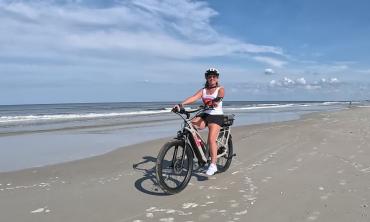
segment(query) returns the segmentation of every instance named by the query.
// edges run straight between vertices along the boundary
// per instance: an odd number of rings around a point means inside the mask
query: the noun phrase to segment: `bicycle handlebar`
[[[191,113],[193,113],[201,111],[210,110],[215,108],[212,106],[206,106],[202,105],[200,106],[196,109],[188,111],[187,111],[183,108],[180,109],[180,111],[174,109],[171,111],[177,114],[184,114],[188,117],[186,118],[189,119]]]

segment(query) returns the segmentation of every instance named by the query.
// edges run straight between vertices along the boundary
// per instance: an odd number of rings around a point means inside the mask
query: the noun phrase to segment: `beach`
[[[195,171],[187,188],[177,195],[166,195],[156,184],[154,169],[157,154],[162,145],[171,138],[159,139],[125,147],[97,156],[54,165],[0,173],[0,209],[1,221],[86,221],[93,222],[110,221],[114,222],[133,221],[271,221],[279,222],[298,221],[370,221],[370,212],[370,107],[346,109],[336,112],[311,113],[297,120],[232,127],[235,157],[228,171],[207,178],[202,171]]]

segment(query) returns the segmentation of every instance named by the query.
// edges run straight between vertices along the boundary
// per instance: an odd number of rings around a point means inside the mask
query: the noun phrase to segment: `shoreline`
[[[42,121],[8,124],[0,124],[0,144],[2,148],[0,154],[0,172],[8,172],[35,167],[45,166],[100,155],[122,147],[156,139],[170,137],[176,134],[182,121],[173,114],[143,115],[121,118],[107,118],[85,119],[81,121]],[[282,122],[299,118],[306,113],[328,111],[333,111],[345,108],[346,104],[342,102],[308,102],[304,103],[300,102],[279,103],[271,102],[229,102],[229,110],[224,113],[236,113],[236,120],[233,127],[275,122]],[[75,116],[84,115],[90,113],[99,113],[105,110],[109,113],[118,113],[132,110],[143,111],[163,110],[163,103],[155,104],[151,103],[132,106],[124,103],[114,104],[106,103],[93,105],[73,104],[71,106],[51,105],[45,110],[37,105],[32,105],[23,110],[17,110],[19,120],[26,119],[34,114],[41,112],[46,116],[51,117],[55,114],[59,118],[61,114],[60,109],[65,113]],[[6,116],[14,111],[4,109],[0,112]]]
[[[175,136],[177,130],[174,130],[172,136],[164,135],[154,138],[144,139],[134,142],[130,142],[125,145],[111,146],[107,147],[105,152],[99,152],[94,154],[84,155],[80,158],[74,158],[71,160],[66,159],[62,161],[58,161],[54,163],[48,163],[40,165],[28,167],[23,167],[19,169],[9,170],[1,170],[0,173],[8,173],[20,171],[30,169],[46,167],[66,163],[88,159],[94,157],[98,157],[109,153],[119,149],[124,149],[128,147],[138,145],[144,143],[149,143],[158,140],[168,140]],[[70,134],[77,133],[81,130],[87,129],[88,130],[103,132],[106,130],[115,130],[114,127],[119,126],[120,129],[128,127],[117,124],[115,125],[105,125],[103,126],[99,125],[95,127],[88,126],[84,127],[68,128],[52,130],[41,130],[30,132],[24,132],[16,133],[8,135],[1,135],[0,133],[0,138],[8,136],[11,137],[22,136],[22,135],[26,136],[52,134],[55,132],[69,133]],[[303,119],[307,116],[314,115],[322,113],[334,112],[338,112],[338,110],[328,110],[324,111],[316,111],[308,113],[299,113],[296,117],[292,116],[286,120],[282,119],[272,120],[265,122],[244,124],[231,127],[234,130],[242,129],[246,127],[253,126],[257,126],[269,124],[289,122],[298,120]],[[155,121],[151,120],[150,122],[151,124],[155,123],[156,124],[161,122],[161,120],[157,120]],[[173,119],[168,120],[169,123],[175,120]],[[348,109],[343,107],[340,111]],[[157,127],[155,124],[151,127]],[[80,146],[83,146],[81,143]],[[85,146],[89,145],[84,145]]]
[[[370,152],[367,148],[370,141],[369,108],[354,108],[337,112],[311,113],[298,120],[255,125],[233,128],[232,134],[236,156],[233,160],[228,171],[208,178],[200,171],[195,171],[188,187],[177,195],[165,195],[156,184],[154,169],[156,157],[160,148],[167,140],[166,138],[124,147],[99,156],[53,165],[17,171],[0,173],[0,213],[6,221],[113,221],[219,221],[310,221],[314,220],[327,221],[368,221],[370,213],[370,186],[367,182],[370,178]]]
[[[134,149],[137,147],[146,147],[151,144],[156,144],[161,141],[163,144],[168,141],[175,138],[175,132],[172,137],[170,136],[143,141],[132,144],[120,146],[112,149],[109,151],[101,154],[95,155],[88,157],[62,162],[51,164],[21,169],[17,170],[5,171],[0,171],[0,176],[3,174],[11,174],[26,171],[32,171],[44,168],[53,167],[63,167],[64,165],[75,164],[79,162],[83,162],[95,159],[98,159],[106,155],[111,155],[117,152],[123,152],[123,150]],[[367,107],[353,107],[349,108],[343,109],[339,111],[333,111],[315,112],[311,113],[303,114],[297,119],[288,120],[284,120],[272,122],[259,123],[246,125],[241,125],[232,127],[232,132],[237,131],[244,131],[250,128],[258,128],[266,126],[273,126],[277,124],[282,124],[287,123],[294,124],[295,121],[303,121],[309,118],[314,118],[321,115],[321,114],[342,112],[350,109],[354,109],[369,108]]]

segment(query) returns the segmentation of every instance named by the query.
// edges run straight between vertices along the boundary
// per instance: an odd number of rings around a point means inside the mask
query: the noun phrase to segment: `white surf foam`
[[[276,104],[260,104],[256,106],[240,107],[234,107],[232,108],[224,107],[224,110],[234,111],[243,110],[251,110],[268,109],[285,108],[285,107],[300,106],[296,104],[286,104],[282,105]]]
[[[164,113],[168,113],[171,111],[166,109],[166,110],[141,111],[130,112],[126,112],[102,113],[98,113],[76,114],[64,114],[42,115],[32,115],[10,116],[1,116],[0,119],[0,123],[24,122],[37,121],[58,120],[68,120],[89,119],[99,118],[114,117],[126,116],[135,115],[146,115]]]

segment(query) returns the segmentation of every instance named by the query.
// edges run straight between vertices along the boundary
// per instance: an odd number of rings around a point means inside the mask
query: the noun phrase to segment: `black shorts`
[[[221,127],[223,126],[224,122],[224,115],[211,115],[206,113],[202,113],[198,115],[200,117],[205,121],[206,125],[211,124],[209,123],[214,123],[220,126]]]

